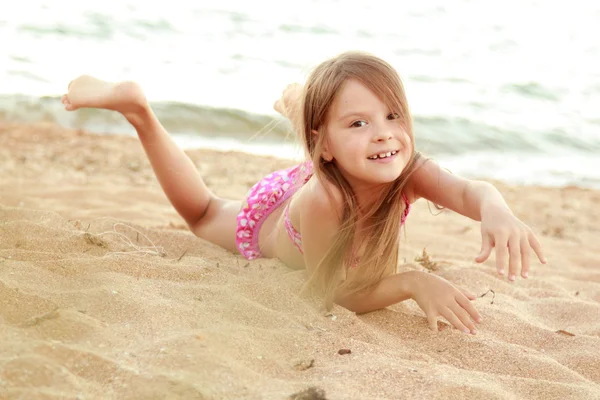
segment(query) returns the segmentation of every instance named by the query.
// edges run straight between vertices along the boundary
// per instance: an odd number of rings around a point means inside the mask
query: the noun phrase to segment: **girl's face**
[[[326,139],[324,155],[325,159],[333,157],[344,176],[355,189],[367,189],[376,185],[392,182],[398,178],[406,166],[411,156],[412,146],[410,138],[399,118],[399,110],[391,110],[371,91],[356,79],[349,79],[341,87],[329,111],[326,127]]]

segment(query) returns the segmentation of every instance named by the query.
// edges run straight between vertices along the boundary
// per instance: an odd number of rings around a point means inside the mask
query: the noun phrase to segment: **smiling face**
[[[400,119],[401,110],[393,110],[357,79],[347,79],[340,88],[329,111],[325,128],[326,136],[323,156],[326,160],[333,158],[343,175],[355,189],[372,187],[376,185],[392,182],[398,178],[410,160],[412,149],[411,140]]]

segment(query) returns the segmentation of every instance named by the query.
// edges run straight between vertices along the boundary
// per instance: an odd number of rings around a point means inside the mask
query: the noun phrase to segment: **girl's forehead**
[[[331,106],[331,114],[333,115],[340,116],[348,112],[366,112],[378,109],[385,106],[381,99],[361,82],[355,79],[348,79],[340,88]]]

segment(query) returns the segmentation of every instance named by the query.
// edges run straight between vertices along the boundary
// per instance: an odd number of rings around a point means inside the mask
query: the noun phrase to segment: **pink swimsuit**
[[[308,161],[286,169],[273,172],[254,185],[249,191],[246,205],[241,210],[237,216],[236,245],[242,255],[249,260],[262,257],[259,247],[258,241],[260,229],[267,217],[309,180],[313,172],[312,163]],[[289,217],[289,202],[284,212],[284,222],[286,230],[291,240],[302,254],[302,236],[293,226]],[[401,218],[401,222],[403,225],[410,210],[410,203],[402,192],[405,203],[405,209]]]

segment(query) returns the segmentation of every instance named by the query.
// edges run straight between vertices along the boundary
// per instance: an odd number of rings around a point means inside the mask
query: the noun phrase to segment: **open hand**
[[[418,272],[414,279],[414,288],[412,297],[426,314],[430,328],[437,331],[437,319],[440,315],[456,328],[467,333],[476,334],[476,329],[473,320],[481,323],[481,316],[471,303],[476,297],[476,296],[456,287],[446,280],[431,273]]]
[[[475,261],[481,263],[488,259],[494,247],[496,250],[496,263],[497,271],[500,275],[504,274],[507,261],[509,270],[508,277],[509,281],[513,281],[520,268],[522,278],[527,278],[529,273],[531,256],[534,251],[539,260],[544,264],[547,262],[543,254],[540,243],[529,227],[522,222],[507,210],[500,209],[498,210],[492,210],[482,215],[481,223],[482,245],[480,254],[476,257]]]

